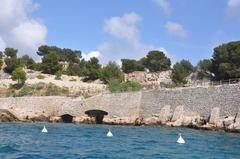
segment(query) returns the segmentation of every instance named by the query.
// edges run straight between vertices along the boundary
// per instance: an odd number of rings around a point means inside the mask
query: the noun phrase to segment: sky
[[[199,60],[212,57],[214,47],[226,42],[240,40],[240,0],[157,0],[63,0],[0,0],[0,51],[7,47],[13,47],[18,49],[20,55],[28,54],[37,60],[40,58],[36,53],[38,47],[44,44],[57,46],[63,48],[69,48],[82,51],[83,56],[86,60],[94,56],[99,58],[102,64],[106,64],[110,60],[119,63],[121,59],[125,58],[134,59],[139,59],[145,56],[151,50],[159,50],[164,52],[174,63],[183,59],[189,60],[192,64],[196,65]]]

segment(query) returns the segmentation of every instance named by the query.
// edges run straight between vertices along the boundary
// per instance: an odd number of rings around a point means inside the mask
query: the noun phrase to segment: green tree
[[[18,50],[13,48],[5,48],[4,54],[9,58],[17,57],[17,54]]]
[[[35,70],[35,62],[32,58],[27,55],[22,56],[20,59],[19,57],[20,63],[20,65],[29,69]]]
[[[221,80],[233,78],[240,78],[240,41],[234,41],[236,42],[231,42],[224,44],[221,45],[215,48],[214,51],[212,59],[212,66],[211,70],[213,74],[214,73],[216,81],[217,80]]]
[[[27,78],[26,79],[26,74],[22,68],[19,67],[15,69],[12,73],[12,78],[13,80],[17,80],[19,85],[23,85],[25,82]]]
[[[4,53],[6,56],[5,60],[4,60],[6,65],[5,70],[8,73],[12,73],[12,71],[16,69],[16,68],[20,66],[20,62],[18,58],[17,57],[17,50],[12,48],[5,48]]]
[[[62,68],[62,66],[63,65],[59,64],[59,56],[55,53],[51,53],[46,55],[42,58],[42,69],[44,73],[54,74],[58,71],[60,70],[61,72]]]
[[[104,68],[103,66],[102,73],[102,79],[101,77],[102,81],[105,81],[103,82],[107,83],[111,80],[115,79],[120,81],[121,82],[124,78],[124,77],[123,73],[119,67],[116,63],[110,61]]]
[[[66,74],[72,76],[80,76],[81,74],[81,69],[79,64],[71,63],[70,63],[66,71]]]
[[[211,75],[212,61],[209,59],[203,59],[205,60],[200,60],[197,65],[197,68],[198,78],[202,79],[205,78],[210,78],[213,76]]]
[[[92,57],[89,61],[86,62],[86,69],[84,73],[85,77],[86,76],[88,77],[84,79],[86,80],[95,80],[100,78],[101,76],[102,69],[100,63],[99,65],[99,61],[96,57]]]
[[[51,53],[56,53],[59,57],[59,61],[64,61],[74,63],[79,63],[80,61],[81,55],[81,51],[68,49],[66,48],[62,49],[55,46],[51,46],[43,45],[39,47],[37,53],[40,56],[44,56]]]
[[[74,51],[70,49],[63,49],[62,51],[62,55],[60,57],[62,58],[59,60],[64,61],[65,61],[73,63],[79,63],[80,61],[81,56],[82,58],[81,54],[81,51],[76,50]]]
[[[129,59],[121,59],[122,63],[122,69],[124,73],[130,73],[136,71],[143,71],[144,69],[144,67],[140,61],[133,60]]]
[[[173,82],[178,85],[182,84],[186,84],[187,80],[186,82],[186,77],[191,74],[194,70],[194,68],[190,62],[186,60],[180,60],[182,61],[178,62],[173,66],[172,77]]]
[[[0,71],[2,69],[3,63],[3,54],[0,50]]]
[[[169,70],[171,65],[171,62],[169,58],[167,57],[166,56],[163,52],[154,50],[155,51],[151,51],[147,54],[146,59],[142,59],[143,63],[147,69],[148,68],[151,72],[164,71]]]

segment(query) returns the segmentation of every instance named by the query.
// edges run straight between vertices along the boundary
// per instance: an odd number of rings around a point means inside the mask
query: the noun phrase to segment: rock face
[[[8,122],[19,121],[17,117],[7,110],[1,109],[0,110],[0,122]]]
[[[170,121],[170,120],[172,116],[171,109],[170,105],[167,105],[163,107],[160,112],[159,119],[159,120],[161,124],[165,124],[166,122]]]
[[[148,88],[158,88],[160,85],[160,83],[170,83],[172,82],[171,77],[171,71],[165,71],[157,73],[146,72],[142,71],[137,71],[127,74],[125,74],[125,78],[126,82],[128,80],[137,82],[143,85]]]
[[[177,106],[175,110],[174,111],[171,121],[172,122],[174,122],[178,120],[182,119],[184,110],[184,106]]]
[[[235,122],[234,121],[235,118],[231,116],[229,117],[228,117],[223,120],[223,124],[226,129],[228,129],[230,125],[231,125]]]
[[[209,123],[210,124],[214,125],[218,124],[218,123],[220,119],[220,108],[218,107],[214,107],[211,112]]]
[[[50,117],[44,116],[45,115],[42,115],[38,116],[30,118],[31,121],[36,122],[49,122],[50,121]]]

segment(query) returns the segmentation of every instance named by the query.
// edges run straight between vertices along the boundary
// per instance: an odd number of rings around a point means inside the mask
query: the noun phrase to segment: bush
[[[53,96],[57,95],[55,96],[60,95],[68,95],[69,93],[69,89],[67,88],[61,88],[51,83],[47,86],[46,95],[49,96]]]
[[[62,72],[63,71],[57,71],[55,75],[55,80],[61,80]]]
[[[40,74],[41,75],[37,75],[37,78],[40,79],[44,79],[45,77],[44,76]]]
[[[12,73],[12,78],[13,80],[17,80],[19,85],[23,85],[25,82],[27,78],[26,79],[26,74],[24,70],[21,68],[19,67],[15,69]]]
[[[24,85],[21,89],[16,95],[17,96],[32,96],[34,93],[34,88],[30,86]]]
[[[137,91],[141,90],[142,87],[141,84],[140,84],[136,82],[131,81],[121,82],[118,80],[111,80],[108,85],[109,90],[112,92],[122,92],[133,91]]]
[[[160,87],[167,88],[174,88],[180,85],[176,85],[175,83],[165,83],[161,82],[160,85]]]

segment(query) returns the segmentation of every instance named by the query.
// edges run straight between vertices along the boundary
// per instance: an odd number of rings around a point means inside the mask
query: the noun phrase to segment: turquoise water
[[[168,158],[191,159],[189,158],[200,159],[212,158],[221,159],[233,159],[240,158],[240,134],[229,133],[209,131],[196,130],[184,128],[156,127],[149,127],[143,126],[139,127],[125,126],[90,125],[58,124],[46,124],[49,133],[45,134],[40,132],[44,124],[34,124],[12,123],[6,124],[1,122],[0,127],[0,159],[59,159],[102,158],[121,159],[130,158],[134,159],[143,158]],[[186,144],[182,145],[176,143],[179,131],[183,134]],[[106,134],[110,127],[113,134],[113,138],[107,138]]]

